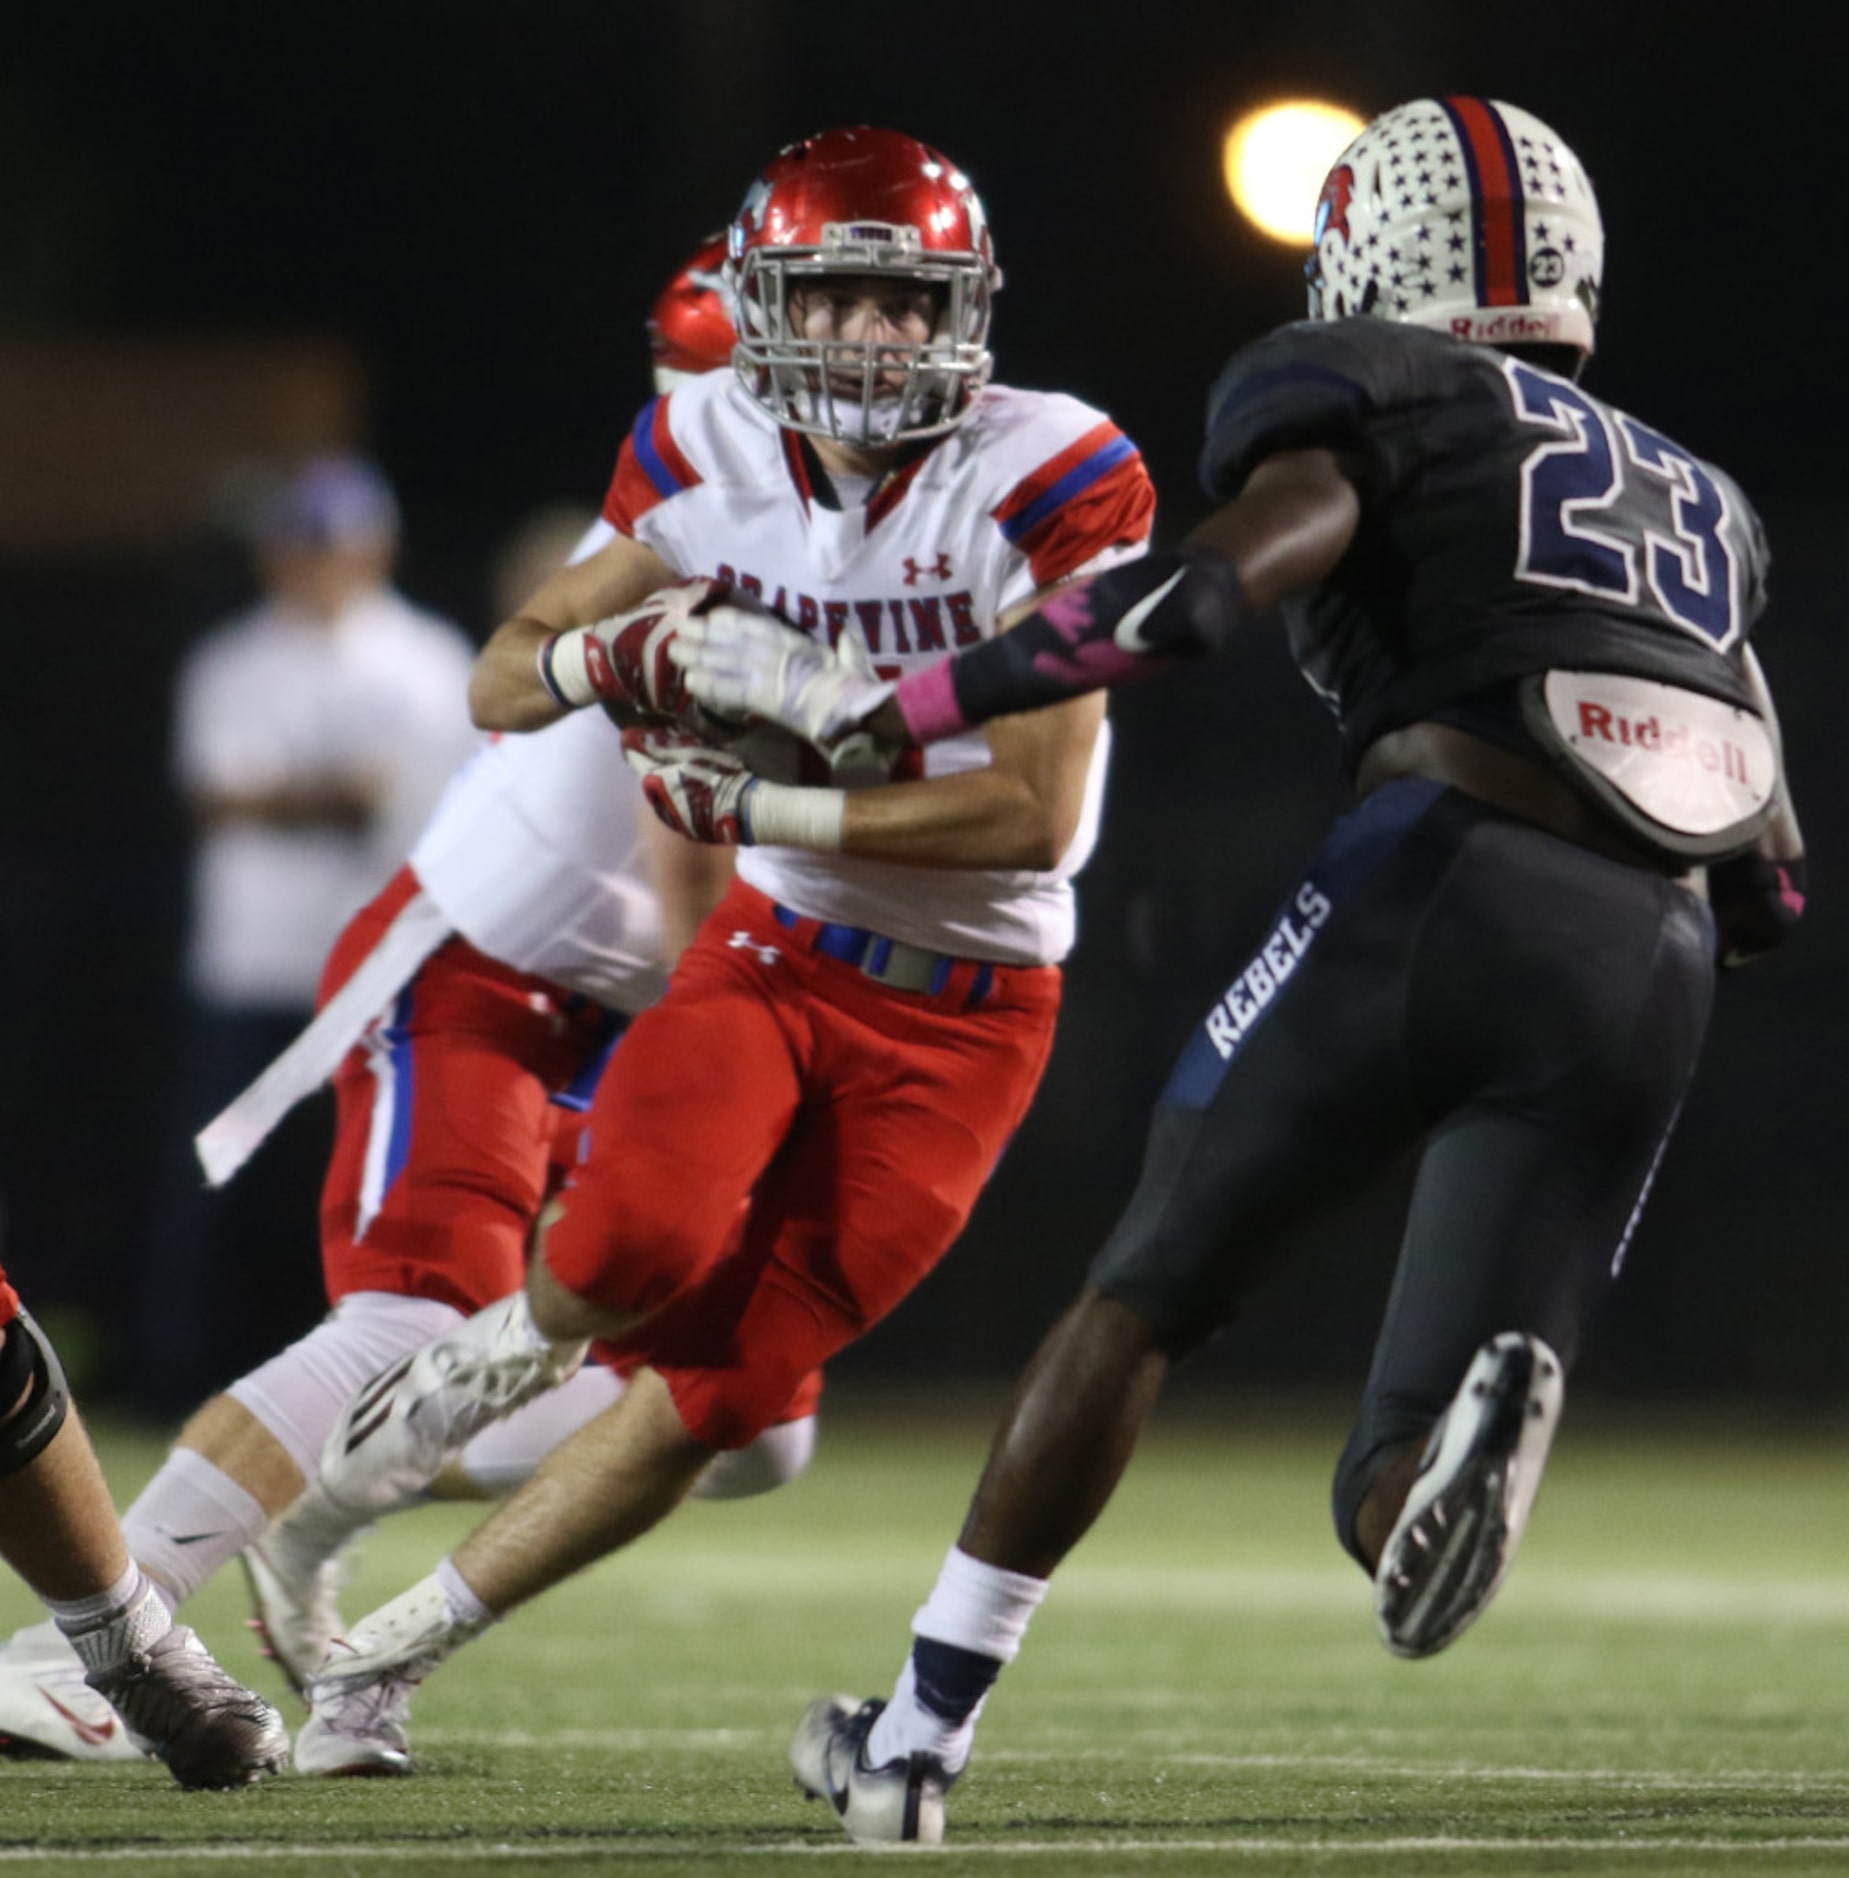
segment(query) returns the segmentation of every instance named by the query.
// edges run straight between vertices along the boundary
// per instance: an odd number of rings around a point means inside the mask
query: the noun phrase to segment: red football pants
[[[457,936],[439,947],[345,1060],[335,1076],[336,1138],[321,1202],[324,1277],[331,1302],[358,1290],[436,1299],[469,1314],[523,1286],[532,1221],[576,1154],[590,1088],[618,1025],[612,1014],[591,1000],[491,959]],[[348,978],[418,887],[407,868],[349,923],[330,955],[319,994],[324,1002]]]
[[[549,1271],[573,1293],[615,1310],[659,1312],[622,1344],[662,1372],[689,1432],[716,1450],[741,1446],[782,1416],[798,1381],[892,1310],[950,1248],[1032,1097],[1049,1055],[1061,989],[1058,968],[957,965],[935,995],[886,989],[849,964],[812,949],[815,921],[784,926],[765,895],[736,882],[681,960],[662,1001],[633,1022],[594,1098],[582,1161],[569,1177],[542,1245]],[[751,1200],[742,1242],[727,1251],[738,1209]]]

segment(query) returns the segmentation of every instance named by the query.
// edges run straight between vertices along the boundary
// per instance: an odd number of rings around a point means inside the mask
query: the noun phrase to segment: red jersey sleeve
[[[603,505],[602,517],[621,533],[633,537],[637,520],[652,508],[702,479],[675,442],[669,422],[670,396],[654,398],[638,416],[622,446]]]
[[[1156,493],[1136,446],[1113,424],[1104,420],[1019,482],[992,514],[1005,536],[1028,556],[1036,587],[1046,587],[1066,578],[1111,547],[1145,544],[1153,527]]]

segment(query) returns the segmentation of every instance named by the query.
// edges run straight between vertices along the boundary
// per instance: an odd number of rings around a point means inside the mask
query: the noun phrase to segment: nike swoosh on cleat
[[[180,1546],[185,1546],[223,1536],[222,1529],[185,1535],[171,1535],[170,1543]]]
[[[91,1746],[101,1747],[113,1740],[118,1730],[116,1718],[112,1715],[103,1723],[92,1723],[81,1717],[43,1688],[38,1692],[67,1724],[78,1739]]]
[[[1184,577],[1186,568],[1178,571],[1160,587],[1145,597],[1120,618],[1113,630],[1112,638],[1120,648],[1135,655],[1153,655],[1159,650],[1142,637],[1140,630],[1143,622]]]

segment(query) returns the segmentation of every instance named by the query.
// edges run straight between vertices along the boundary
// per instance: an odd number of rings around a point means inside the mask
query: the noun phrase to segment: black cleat
[[[1409,1659],[1430,1656],[1450,1644],[1485,1608],[1506,1576],[1532,1507],[1562,1406],[1562,1367],[1551,1349],[1538,1337],[1510,1331],[1494,1338],[1477,1353],[1456,1396],[1436,1426],[1402,1512],[1383,1549],[1376,1573],[1376,1609],[1383,1639],[1389,1651]]]

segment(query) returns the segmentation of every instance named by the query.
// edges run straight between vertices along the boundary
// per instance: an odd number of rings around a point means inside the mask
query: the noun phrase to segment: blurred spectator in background
[[[322,457],[293,469],[256,506],[252,534],[260,597],[250,609],[209,632],[183,661],[175,701],[175,767],[196,831],[175,1126],[137,1313],[136,1399],[156,1413],[186,1409],[320,1313],[315,1205],[330,1134],[324,1103],[299,1112],[232,1194],[205,1192],[189,1136],[274,1057],[312,1013],[320,969],[341,926],[388,878],[474,739],[465,702],[473,646],[459,628],[411,605],[390,584],[400,519],[392,491],[374,466],[352,458]]]

